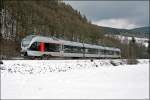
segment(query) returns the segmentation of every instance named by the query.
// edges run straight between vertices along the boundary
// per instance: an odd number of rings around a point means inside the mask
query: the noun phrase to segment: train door
[[[62,44],[60,44],[60,56],[63,57],[64,55],[63,56],[64,52],[64,45]]]

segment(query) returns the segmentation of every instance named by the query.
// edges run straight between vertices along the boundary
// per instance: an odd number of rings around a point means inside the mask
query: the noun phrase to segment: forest
[[[39,32],[41,33],[41,35],[60,38],[62,39],[74,41],[87,43],[100,45],[120,48],[122,52],[122,58],[128,58],[130,55],[129,50],[130,52],[130,46],[132,46],[134,51],[134,54],[136,58],[148,58],[148,48],[147,48],[142,45],[138,45],[135,41],[133,45],[128,44],[124,44],[119,41],[121,40],[111,37],[106,37],[105,34],[109,33],[113,34],[117,32],[114,30],[109,32],[106,28],[91,24],[91,21],[87,19],[85,15],[83,15],[78,11],[73,9],[69,4],[65,4],[62,0],[1,0],[1,9],[0,7],[1,13],[1,23],[0,27],[1,31],[0,36],[0,52],[2,57],[4,55],[8,57],[15,56],[19,56],[20,54],[20,45],[21,41],[25,36]]]

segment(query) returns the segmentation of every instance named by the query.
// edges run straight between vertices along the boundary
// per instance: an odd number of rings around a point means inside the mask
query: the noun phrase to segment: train
[[[50,37],[38,35],[29,35],[22,39],[21,44],[21,56],[30,58],[35,59],[43,59],[60,58],[120,58],[121,56],[121,50],[118,48],[102,46],[98,45],[94,45],[90,44],[77,42],[64,40],[63,39],[59,39],[54,37]]]

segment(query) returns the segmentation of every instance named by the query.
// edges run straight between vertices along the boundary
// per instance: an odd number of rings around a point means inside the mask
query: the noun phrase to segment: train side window
[[[104,54],[107,54],[109,52],[106,50],[104,50]]]
[[[100,50],[101,54],[104,54],[104,50],[102,50],[104,49]]]
[[[83,48],[82,47],[72,46],[64,45],[64,52],[69,53],[83,53]]]
[[[45,46],[45,51],[49,51],[49,47],[50,49],[49,44],[50,43],[46,43],[44,44]]]
[[[120,55],[120,52],[118,51],[116,51],[116,55]]]
[[[52,52],[59,52],[60,48],[60,45],[59,44],[51,43],[45,43],[45,51]]]
[[[88,52],[86,53],[93,54],[98,54],[98,49],[88,48]]]
[[[81,47],[73,46],[73,50],[71,50],[75,53],[83,53],[83,48]]]
[[[31,50],[38,51],[39,49],[39,43],[37,42],[33,42],[35,43],[32,43],[29,49]]]
[[[116,52],[112,51],[112,55],[114,55],[114,53]]]
[[[109,50],[108,54],[111,55],[113,55],[113,51],[111,50]]]
[[[70,52],[71,54],[72,50],[72,46],[64,45],[64,51],[65,53],[69,53]]]
[[[110,55],[112,54],[112,51],[111,50],[107,50],[107,54]]]

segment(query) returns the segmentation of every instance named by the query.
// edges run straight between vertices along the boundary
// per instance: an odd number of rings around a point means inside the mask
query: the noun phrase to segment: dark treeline
[[[63,1],[59,0],[1,0],[1,4],[2,4],[1,8],[3,8],[3,13],[4,11],[3,18],[4,20],[1,21],[3,25],[1,25],[4,30],[5,31],[1,31],[0,37],[1,45],[1,52],[4,51],[8,51],[4,49],[4,44],[6,49],[12,48],[11,50],[14,52],[13,54],[19,55],[20,49],[20,43],[22,39],[23,38],[28,35],[36,32],[40,32],[44,35],[49,36],[53,36],[64,39],[74,41],[82,42],[86,43],[97,44],[105,46],[117,47],[121,49],[122,51],[122,57],[126,57],[128,51],[129,50],[125,47],[129,45],[119,43],[121,41],[112,37],[107,37],[103,36],[108,32],[104,28],[91,24],[89,20],[87,20],[86,16],[82,15],[81,15],[79,11],[75,10],[69,5],[65,4]],[[135,57],[143,58],[144,56],[148,54],[143,54],[143,52],[147,50],[146,49],[142,47],[142,48],[139,46],[134,47],[136,48],[137,52],[143,50],[145,50],[141,53],[136,53],[139,54]],[[13,42],[13,45],[9,44]],[[8,48],[7,47],[6,45],[8,45]]]

